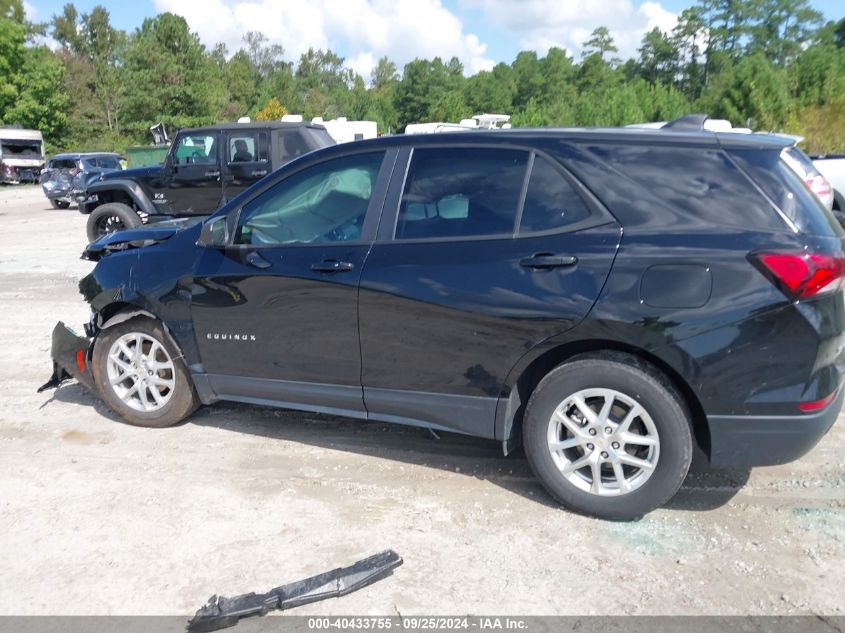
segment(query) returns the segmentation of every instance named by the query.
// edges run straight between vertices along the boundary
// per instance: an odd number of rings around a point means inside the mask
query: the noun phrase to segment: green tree
[[[613,65],[619,61],[615,57],[605,60],[605,55],[609,53],[617,53],[618,50],[611,35],[607,27],[601,26],[595,29],[591,34],[589,39],[583,43],[582,58],[586,58],[592,55],[598,55],[599,58]]]
[[[812,33],[822,22],[822,14],[810,6],[808,0],[762,0],[759,10],[760,20],[757,24],[751,27],[751,35],[750,50],[763,53],[769,60],[783,67],[798,54],[810,38]]]
[[[644,35],[639,52],[639,64],[641,76],[647,81],[652,83],[659,82],[669,84],[673,82],[675,78],[679,55],[675,42],[657,27],[656,27]]]
[[[222,109],[227,92],[220,76],[214,72],[213,61],[195,33],[191,32],[184,18],[168,13],[164,13],[152,18],[145,19],[141,27],[129,38],[124,61],[124,107],[133,124],[137,137],[145,136],[148,127],[161,120],[178,127],[211,123],[217,120],[217,115]]]

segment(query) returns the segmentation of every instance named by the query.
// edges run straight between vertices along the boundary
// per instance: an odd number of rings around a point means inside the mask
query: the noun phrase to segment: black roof
[[[775,135],[701,131],[630,128],[519,128],[502,130],[471,130],[428,134],[396,135],[355,142],[357,148],[363,145],[384,146],[432,145],[455,142],[468,144],[481,143],[527,143],[557,139],[579,143],[592,142],[610,142],[624,144],[646,144],[757,149],[779,149],[793,145],[795,140]]]

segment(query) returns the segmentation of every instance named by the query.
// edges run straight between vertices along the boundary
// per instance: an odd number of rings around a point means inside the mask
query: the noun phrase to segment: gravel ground
[[[41,395],[35,389],[50,376],[50,331],[58,318],[80,327],[89,314],[77,291],[77,281],[92,265],[77,258],[85,243],[84,218],[74,210],[53,210],[36,187],[0,188],[0,333],[6,343],[0,352],[0,614],[124,614],[169,615],[193,613],[213,592],[228,595],[269,587],[341,565],[392,546],[406,561],[391,577],[355,594],[296,610],[301,614],[818,614],[845,615],[845,426],[841,421],[805,459],[789,465],[744,472],[692,474],[672,504],[634,523],[609,523],[576,516],[555,506],[533,479],[522,454],[503,459],[498,444],[444,433],[439,442],[421,430],[227,403],[204,408],[176,429],[148,430],[124,425],[96,398],[75,383]]]

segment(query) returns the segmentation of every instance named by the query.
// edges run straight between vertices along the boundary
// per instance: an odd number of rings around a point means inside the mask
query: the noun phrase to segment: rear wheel
[[[103,236],[119,230],[140,226],[142,222],[137,213],[128,205],[121,203],[107,203],[97,207],[91,213],[87,221],[87,238],[92,242]]]
[[[190,376],[178,350],[169,339],[160,323],[145,317],[137,317],[103,331],[97,339],[94,349],[93,370],[95,381],[102,397],[109,406],[130,424],[148,427],[165,427],[178,423],[193,412],[198,405]]]
[[[634,519],[664,504],[675,494],[688,472],[692,456],[692,435],[689,415],[683,400],[668,380],[655,369],[632,356],[616,354],[580,358],[557,368],[543,379],[530,398],[523,425],[523,440],[530,465],[549,493],[564,505],[578,512],[603,518],[621,520]]]
[[[70,207],[70,202],[66,200],[58,199],[50,199],[51,206],[55,209],[66,209]]]

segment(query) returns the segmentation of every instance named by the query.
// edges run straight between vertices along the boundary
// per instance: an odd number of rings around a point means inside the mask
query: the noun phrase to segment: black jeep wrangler
[[[335,143],[324,127],[305,123],[287,122],[260,122],[256,123],[236,123],[182,130],[177,134],[163,164],[105,174],[86,188],[87,197],[79,204],[80,213],[89,214],[86,237],[92,242],[105,234],[151,222],[187,216],[207,216],[265,175],[301,155]]]

